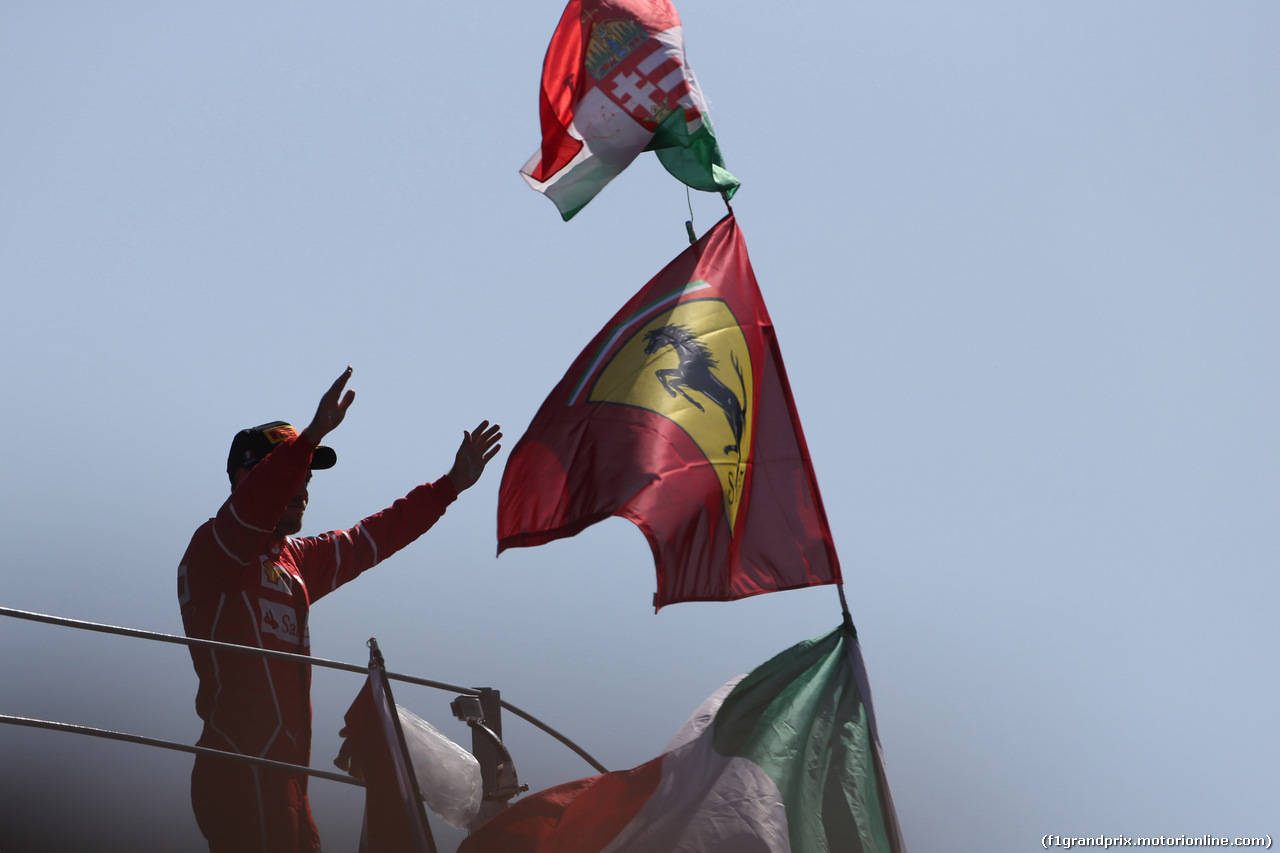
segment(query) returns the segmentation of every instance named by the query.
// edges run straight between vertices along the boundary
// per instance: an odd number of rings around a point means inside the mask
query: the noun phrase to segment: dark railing
[[[54,625],[187,646],[219,649],[271,658],[290,660],[305,664],[367,675],[369,667],[297,654],[90,622],[8,608],[0,606],[0,615]],[[212,753],[224,758],[232,758],[253,764],[283,768],[317,777],[363,786],[363,782],[340,774],[248,756],[238,755],[180,743],[90,727],[0,714],[0,723],[68,732],[153,746],[196,754]],[[607,772],[606,768],[574,742],[532,715],[502,699],[501,707],[530,723],[562,743],[581,757],[598,772]],[[470,696],[477,696],[493,692],[483,688],[471,688],[387,671],[386,676],[393,680]]]

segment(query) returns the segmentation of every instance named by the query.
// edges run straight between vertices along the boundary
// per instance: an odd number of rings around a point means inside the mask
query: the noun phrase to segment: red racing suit
[[[407,496],[350,529],[311,537],[277,537],[272,531],[308,475],[313,445],[305,433],[282,443],[248,472],[216,515],[195,532],[178,569],[178,597],[187,636],[309,655],[308,620],[309,605],[415,540],[438,520],[458,494],[448,477],[413,489]],[[195,709],[205,724],[197,745],[309,766],[311,736],[310,669],[308,665],[229,651],[189,648],[199,682]],[[199,755],[193,774],[192,797],[197,820],[213,850],[311,851],[320,848],[306,797],[306,777]]]

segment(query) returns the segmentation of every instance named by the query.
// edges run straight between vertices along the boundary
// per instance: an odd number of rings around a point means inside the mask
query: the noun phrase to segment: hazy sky
[[[892,791],[910,850],[1029,850],[1055,835],[1280,835],[1280,619],[1280,349],[1280,6],[1273,2],[775,3],[680,0],[689,58],[707,95],[728,167],[743,183],[733,203],[781,344],[841,560],[872,684]],[[647,154],[568,224],[516,174],[538,145],[537,83],[561,1],[476,4],[6,1],[0,8],[0,334],[5,356],[0,508],[8,547],[0,577],[0,605],[180,634],[174,570],[190,536],[226,497],[225,452],[236,429],[277,418],[305,424],[325,386],[349,363],[357,402],[332,439],[340,464],[315,478],[306,531],[348,526],[448,467],[462,430],[487,417],[503,423],[509,449],[576,354],[627,298],[685,247],[686,191]],[[570,735],[613,770],[653,758],[698,704],[724,682],[840,620],[832,587],[652,611],[653,561],[638,529],[613,519],[565,541],[495,556],[495,497],[506,453],[425,538],[312,611],[314,654],[361,664],[375,635],[393,671],[488,687]],[[0,725],[0,850],[202,850],[187,798],[189,755]],[[195,742],[195,678],[184,649],[0,618],[0,711]],[[578,756],[510,717],[505,732],[523,781],[538,789],[592,772]],[[313,765],[329,769],[358,676],[317,673]],[[361,791],[316,780],[312,799],[327,851],[355,850]],[[401,686],[397,699],[465,744],[444,693]],[[699,235],[725,212],[716,196],[692,199]]]

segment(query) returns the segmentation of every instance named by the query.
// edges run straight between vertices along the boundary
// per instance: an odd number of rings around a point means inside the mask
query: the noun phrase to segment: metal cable
[[[179,743],[93,727],[16,716],[0,713],[0,723],[80,734],[185,752],[200,755],[214,756],[250,764],[293,772],[358,786],[366,787],[365,782],[349,776],[290,763]]]
[[[36,622],[194,647],[217,649],[297,662],[367,675],[368,667],[292,653],[136,629],[78,620],[4,607],[0,607],[0,616],[7,616]],[[603,765],[570,739],[528,713],[504,700],[500,700],[501,707],[520,717],[568,747],[600,773],[608,772]],[[392,672],[385,672],[389,679],[465,695],[479,696],[480,690]]]

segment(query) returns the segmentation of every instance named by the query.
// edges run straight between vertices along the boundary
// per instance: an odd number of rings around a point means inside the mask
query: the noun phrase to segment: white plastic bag
[[[472,754],[443,735],[427,722],[397,704],[401,725],[420,790],[428,806],[446,822],[455,828],[468,829],[476,819],[483,799],[481,772],[478,761]]]

